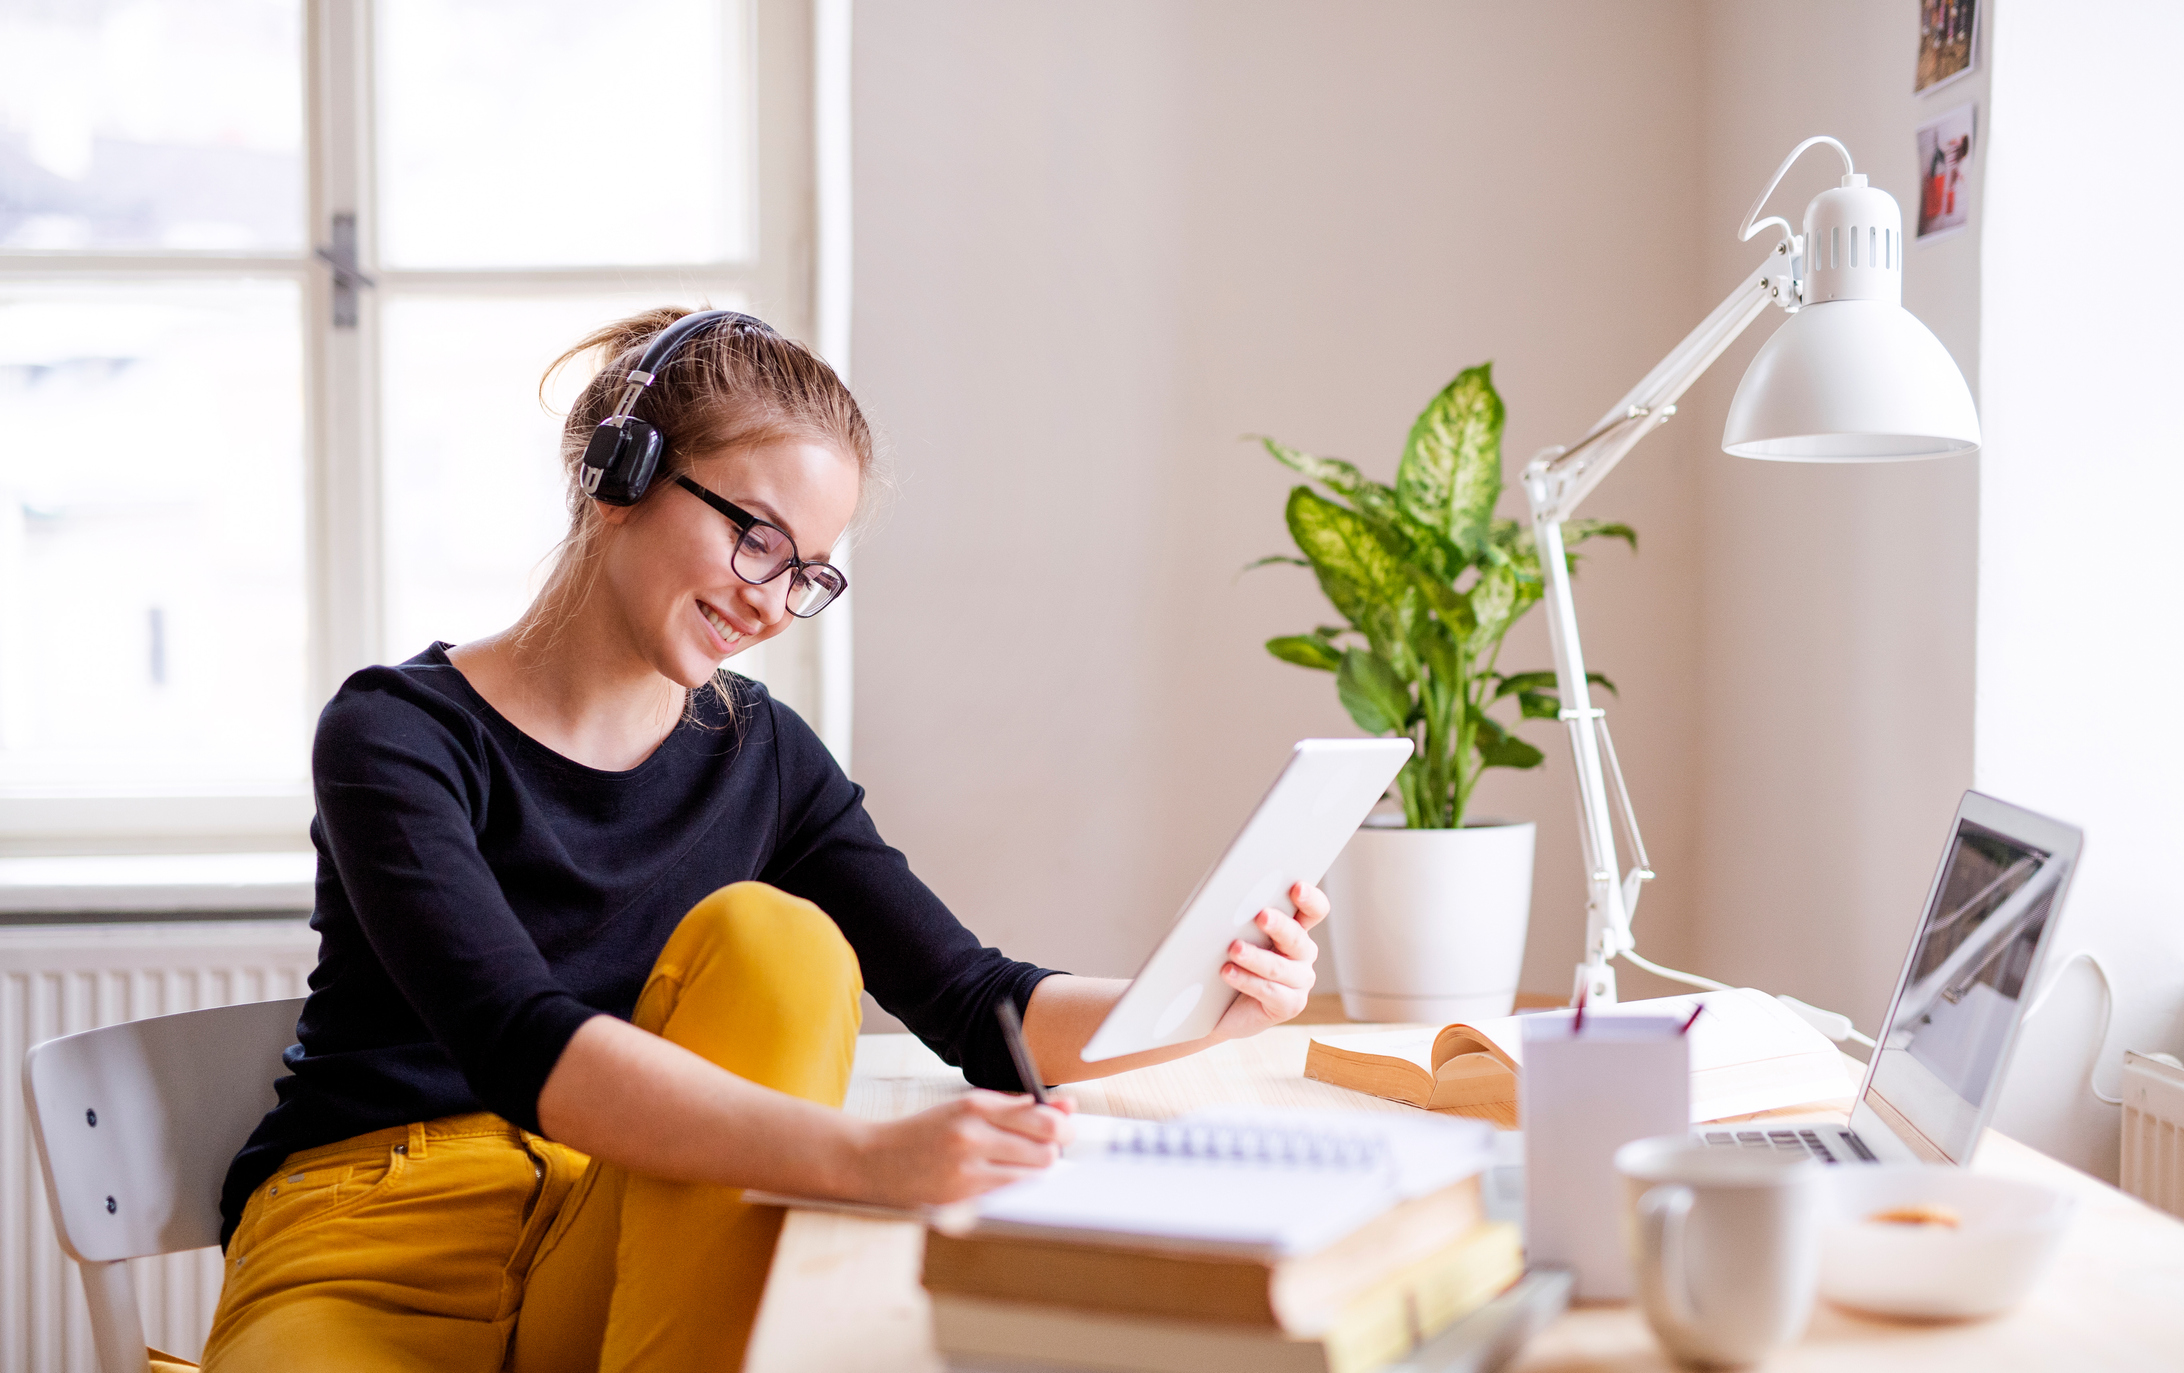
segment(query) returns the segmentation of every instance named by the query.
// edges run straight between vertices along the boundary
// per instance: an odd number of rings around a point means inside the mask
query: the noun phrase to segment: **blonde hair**
[[[802,439],[822,444],[855,461],[862,483],[876,464],[873,434],[855,399],[831,366],[802,344],[747,316],[727,318],[685,340],[636,404],[635,413],[658,428],[665,440],[657,469],[639,503],[653,499],[701,458],[753,444]],[[560,440],[569,521],[536,604],[556,623],[583,604],[592,589],[606,523],[580,482],[582,457],[593,432],[610,413],[646,348],[659,333],[692,311],[660,306],[595,329],[553,362],[541,379],[540,396],[565,367],[596,355],[602,362],[569,409]],[[734,700],[723,670],[713,684],[733,713]],[[525,637],[538,627],[526,616]]]

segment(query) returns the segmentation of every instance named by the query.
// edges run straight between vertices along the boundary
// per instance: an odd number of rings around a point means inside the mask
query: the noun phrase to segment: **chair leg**
[[[150,1364],[137,1301],[127,1260],[108,1262],[79,1262],[89,1312],[95,1352],[100,1373],[149,1373]]]

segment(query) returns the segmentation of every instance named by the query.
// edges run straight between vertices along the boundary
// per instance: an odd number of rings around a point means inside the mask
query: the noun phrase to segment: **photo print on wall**
[[[1920,0],[1920,41],[1913,94],[1924,94],[1970,73],[1975,66],[1978,0]]]
[[[1916,240],[1923,241],[1962,229],[1969,222],[1970,198],[1966,182],[1973,148],[1976,106],[1966,103],[1917,128],[1919,192]]]

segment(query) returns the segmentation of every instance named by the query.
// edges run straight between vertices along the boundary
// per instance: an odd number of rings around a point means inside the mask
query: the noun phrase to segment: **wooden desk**
[[[1914,1325],[1863,1319],[1823,1305],[1804,1341],[1767,1362],[1767,1373],[1885,1373],[1896,1368],[1927,1373],[2184,1368],[2184,1224],[1991,1131],[1973,1165],[1981,1171],[2041,1182],[2079,1197],[2081,1208],[2059,1258],[2039,1291],[2017,1310],[1995,1320],[1953,1325]],[[940,1373],[919,1273],[924,1231],[917,1225],[796,1211],[787,1218],[747,1363],[757,1373]],[[1301,1077],[1309,1027],[1290,1025],[1186,1059],[1069,1088],[1087,1112],[1165,1118],[1204,1105],[1231,1102],[1390,1111],[1413,1109]],[[1619,1304],[1575,1309],[1532,1343],[1514,1366],[1518,1373],[1641,1372],[1672,1369],[1635,1310]],[[909,1035],[873,1035],[861,1039],[846,1109],[871,1119],[913,1113],[966,1089],[961,1078]]]

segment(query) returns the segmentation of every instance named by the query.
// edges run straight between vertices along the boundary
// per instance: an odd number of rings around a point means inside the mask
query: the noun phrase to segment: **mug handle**
[[[1690,1298],[1684,1258],[1686,1222],[1695,1199],[1690,1187],[1668,1183],[1651,1188],[1640,1197],[1637,1208],[1641,1223],[1643,1248],[1658,1264],[1660,1289],[1667,1309],[1675,1320],[1687,1326],[1696,1325],[1697,1317]]]

